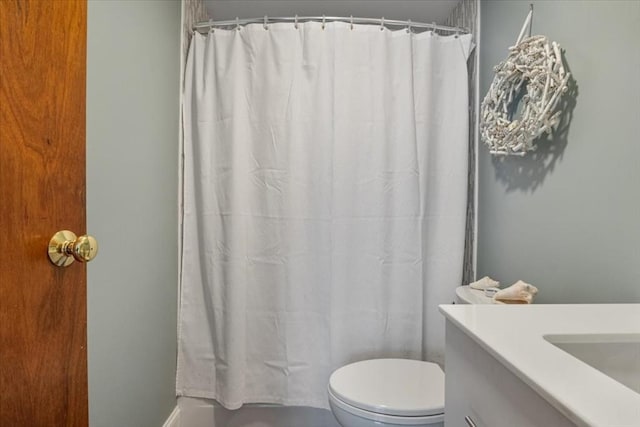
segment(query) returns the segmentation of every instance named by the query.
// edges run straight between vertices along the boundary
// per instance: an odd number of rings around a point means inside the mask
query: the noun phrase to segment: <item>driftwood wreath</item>
[[[570,75],[564,68],[559,43],[550,42],[546,36],[539,35],[531,37],[523,38],[525,27],[530,26],[532,11],[530,11],[515,46],[510,47],[508,57],[494,68],[495,76],[491,86],[481,105],[481,118],[480,133],[483,140],[489,146],[491,154],[504,155],[517,155],[522,156],[535,149],[533,141],[545,132],[550,133],[560,120],[561,111],[554,111],[562,95],[567,92],[567,85]],[[520,113],[519,117],[515,117],[519,109]]]

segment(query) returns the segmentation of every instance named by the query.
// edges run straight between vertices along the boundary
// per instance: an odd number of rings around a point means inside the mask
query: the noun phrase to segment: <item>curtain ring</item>
[[[353,15],[351,15],[350,18],[350,29],[353,30],[354,28],[354,24]]]
[[[213,19],[209,19],[209,33],[213,33],[215,32],[213,24]]]
[[[235,20],[236,22],[236,30],[239,31],[240,31],[240,28],[239,19],[237,16]]]
[[[432,22],[432,26],[431,33],[432,36],[436,34],[437,27],[435,22]]]
[[[407,33],[411,33],[411,21],[409,18],[408,23],[408,25],[406,31]]]
[[[380,31],[384,31],[384,24],[385,18],[383,17],[382,16],[381,21]]]
[[[268,17],[266,14],[264,17],[264,21],[263,26],[265,30],[268,30],[268,24],[267,26]]]
[[[326,29],[325,28],[326,23],[326,19],[325,15],[322,15],[322,30]]]
[[[457,39],[458,37],[459,39],[459,32],[460,34],[459,28],[456,27],[455,36],[453,37]]]
[[[297,30],[299,28],[298,25],[298,15],[296,14],[294,18],[294,26]]]

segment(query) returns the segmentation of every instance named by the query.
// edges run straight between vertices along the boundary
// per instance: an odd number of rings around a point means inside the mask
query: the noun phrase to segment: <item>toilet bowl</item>
[[[328,388],[329,402],[333,414],[342,427],[398,427],[402,426],[425,427],[444,427],[444,373],[436,363],[404,359],[373,359],[353,363],[339,368],[331,375]],[[493,301],[480,291],[472,290],[466,285],[456,289],[457,303],[468,304],[489,304]]]
[[[441,368],[435,363],[404,359],[373,359],[352,363],[337,370],[331,375],[328,388],[330,408],[342,427],[398,426],[431,427],[442,427],[444,419],[444,374]]]

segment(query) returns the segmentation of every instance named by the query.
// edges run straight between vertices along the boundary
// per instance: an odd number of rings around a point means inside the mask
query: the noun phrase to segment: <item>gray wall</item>
[[[92,427],[139,427],[161,426],[175,406],[176,302],[177,294],[177,176],[180,38],[180,3],[176,1],[90,1],[88,7],[87,124],[87,201],[88,231],[97,237],[101,252],[88,268],[88,335],[90,423]]]
[[[483,144],[479,151],[479,205],[478,278],[489,274],[507,286],[520,278],[539,287],[537,302],[552,303],[640,302],[640,78],[640,1],[576,1],[534,1],[533,34],[545,34],[566,49],[565,57],[576,83],[565,106],[567,126],[549,142],[541,142],[537,155],[522,159],[509,158],[502,162],[491,157]],[[492,67],[507,56],[507,48],[515,41],[527,13],[530,1],[499,1],[481,2],[481,98],[486,93],[493,77]]]

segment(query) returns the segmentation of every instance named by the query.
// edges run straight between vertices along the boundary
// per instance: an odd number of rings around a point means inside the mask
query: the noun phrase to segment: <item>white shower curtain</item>
[[[207,35],[194,34],[188,59],[184,95],[184,208],[177,386],[178,395],[213,398],[231,410],[249,402],[327,407],[326,388],[331,370],[347,363],[368,358],[400,357],[443,361],[444,324],[436,305],[450,302],[462,276],[467,178],[467,58],[472,47],[471,36],[441,36],[428,33],[413,34],[370,26],[331,22],[323,29],[321,23],[290,24],[250,25],[239,30],[218,30]]]

